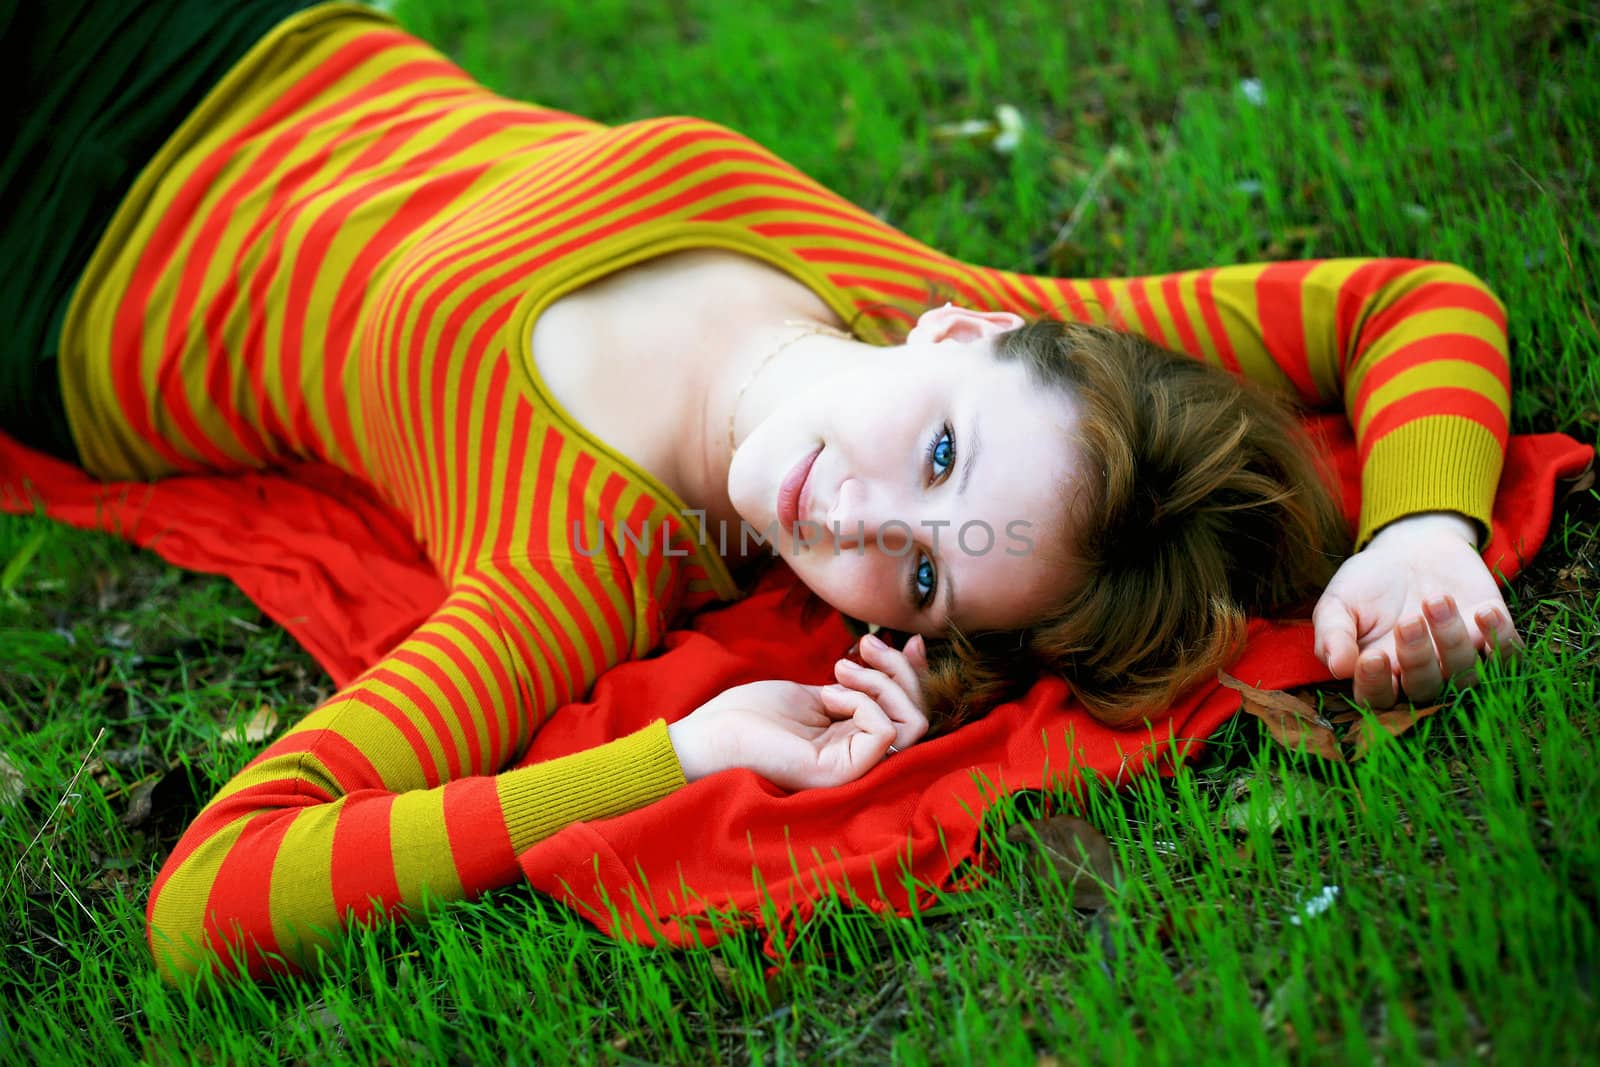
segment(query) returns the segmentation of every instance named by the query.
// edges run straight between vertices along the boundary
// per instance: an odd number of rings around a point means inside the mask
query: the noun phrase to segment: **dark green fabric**
[[[0,74],[14,87],[0,127],[5,153],[0,171],[0,428],[33,447],[76,461],[60,391],[57,352],[62,323],[78,279],[121,200],[144,165],[226,71],[278,22],[313,3],[299,0],[0,0]]]

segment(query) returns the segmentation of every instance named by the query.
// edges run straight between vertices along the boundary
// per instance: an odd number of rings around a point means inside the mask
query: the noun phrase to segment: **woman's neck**
[[[737,443],[789,396],[860,355],[864,346],[821,335],[826,330],[842,330],[842,323],[821,298],[779,269],[742,254],[717,250],[696,250],[659,257],[609,276],[578,292],[591,302],[588,319],[601,323],[612,344],[635,355],[618,363],[625,371],[609,384],[649,442],[640,450],[649,456],[648,468],[692,509],[701,513],[711,544],[718,544],[717,530],[728,530],[726,561],[731,567],[739,562],[739,516],[729,499],[730,423]],[[791,323],[813,324],[817,334]]]
[[[864,355],[861,344],[851,339],[824,305],[820,314],[807,315],[799,309],[779,319],[765,308],[741,329],[727,332],[728,343],[718,355],[684,356],[697,367],[688,423],[694,430],[678,437],[673,487],[690,507],[704,511],[708,537],[719,544],[718,530],[728,530],[726,561],[731,567],[744,558],[735,547],[744,541],[738,535],[740,519],[727,494],[729,470],[735,448],[788,397],[808,388]]]
[[[547,386],[586,429],[626,455],[676,493],[690,509],[702,512],[711,543],[718,544],[717,529],[728,529],[730,548],[738,543],[739,517],[729,500],[730,421],[738,442],[791,395],[866,354],[866,348],[785,323],[812,323],[820,330],[842,325],[817,295],[778,269],[745,255],[717,250],[691,250],[657,257],[602,277],[559,299],[542,313],[534,326],[534,351]],[[731,568],[741,557],[730,552],[724,556]]]

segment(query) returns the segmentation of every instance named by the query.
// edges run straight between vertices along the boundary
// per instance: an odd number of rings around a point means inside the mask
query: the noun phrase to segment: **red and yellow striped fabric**
[[[151,949],[169,979],[204,966],[207,948],[254,974],[307,962],[343,922],[437,898],[462,897],[518,878],[517,853],[563,825],[645,805],[683,783],[663,722],[585,754],[506,772],[548,714],[585,694],[601,670],[654,648],[674,615],[739,592],[669,489],[566,418],[543,391],[529,348],[534,318],[555,299],[600,275],[675,249],[714,246],[758,257],[810,286],[870,343],[898,341],[935,288],[972,306],[1113,322],[1325,406],[1343,404],[1357,430],[1363,462],[1362,538],[1404,513],[1447,508],[1487,522],[1507,431],[1508,387],[1504,309],[1476,278],[1455,266],[1404,260],[1351,260],[1234,266],[1140,279],[1044,279],[960,263],[920,244],[826,190],[747,139],[709,122],[672,117],[611,127],[492,95],[437,53],[368,9],[336,3],[300,13],[263,38],[183,125],[133,187],[83,277],[63,331],[62,378],[74,435],[87,469],[107,479],[266,466],[291,458],[322,459],[367,482],[405,516],[451,591],[429,621],[250,764],[200,813],[157,878],[149,906]],[[573,520],[610,530],[601,552],[574,551]],[[650,551],[626,533],[646,533],[671,551]]]

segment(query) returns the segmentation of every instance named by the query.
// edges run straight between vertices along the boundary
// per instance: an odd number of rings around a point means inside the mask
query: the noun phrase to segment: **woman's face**
[[[1023,365],[993,356],[994,337],[1022,323],[1016,316],[945,307],[925,313],[903,347],[887,348],[798,389],[757,425],[735,453],[729,476],[729,496],[748,528],[765,536],[811,590],[846,615],[898,630],[939,636],[955,625],[967,632],[1027,626],[1056,605],[1072,587],[1059,556],[1079,462],[1071,442],[1077,416],[1070,396],[1034,385]]]

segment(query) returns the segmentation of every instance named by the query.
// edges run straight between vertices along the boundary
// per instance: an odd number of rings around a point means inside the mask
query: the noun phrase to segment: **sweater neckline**
[[[859,316],[847,294],[811,265],[780,246],[742,228],[719,222],[689,222],[661,219],[611,235],[576,252],[544,275],[548,283],[523,295],[506,325],[508,351],[514,353],[513,370],[527,389],[538,398],[550,418],[648,490],[662,508],[683,517],[693,533],[694,557],[711,581],[716,596],[727,601],[743,594],[722,557],[717,553],[700,520],[676,492],[622,452],[592,432],[562,406],[545,383],[533,354],[532,337],[539,315],[559,299],[610,274],[670,253],[700,249],[718,249],[745,255],[778,268],[821,298],[864,342],[888,344],[880,325],[869,316]]]

